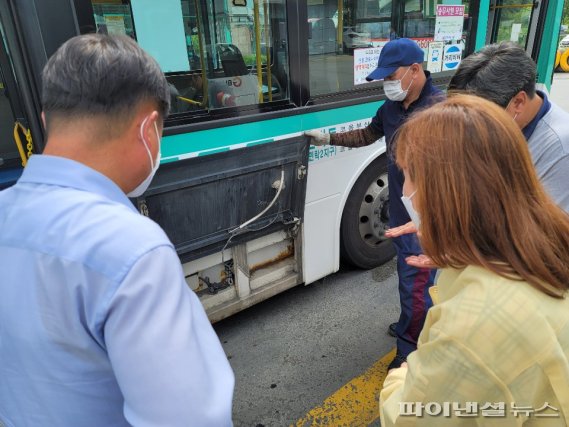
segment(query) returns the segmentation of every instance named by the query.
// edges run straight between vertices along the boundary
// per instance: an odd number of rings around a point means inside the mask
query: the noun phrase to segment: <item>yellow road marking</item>
[[[314,408],[295,424],[296,427],[319,426],[345,426],[356,427],[367,426],[379,418],[379,406],[378,401],[380,391],[387,373],[387,367],[396,354],[394,349],[374,363],[366,372],[350,381],[326,399],[321,405]]]

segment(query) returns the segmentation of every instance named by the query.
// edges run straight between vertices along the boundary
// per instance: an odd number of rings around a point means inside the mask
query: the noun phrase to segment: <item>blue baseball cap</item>
[[[379,58],[377,68],[365,78],[367,81],[380,80],[384,79],[396,71],[399,67],[411,65],[415,63],[422,64],[424,60],[424,52],[415,41],[405,38],[400,38],[388,42],[382,49]]]

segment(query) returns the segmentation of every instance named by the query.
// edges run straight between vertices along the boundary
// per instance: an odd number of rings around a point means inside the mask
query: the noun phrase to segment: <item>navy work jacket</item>
[[[445,94],[439,89],[434,86],[429,72],[425,71],[427,79],[419,98],[416,100],[405,109],[402,102],[388,100],[379,108],[370,125],[376,133],[383,134],[387,143],[388,165],[389,211],[390,220],[389,223],[390,227],[394,227],[402,225],[410,221],[410,218],[401,200],[404,177],[402,171],[396,166],[393,152],[393,142],[395,134],[405,121],[415,112],[419,111],[445,99]]]

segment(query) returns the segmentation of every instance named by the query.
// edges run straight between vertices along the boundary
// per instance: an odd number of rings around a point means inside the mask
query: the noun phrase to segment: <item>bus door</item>
[[[25,138],[26,131],[22,132],[26,127],[26,123],[22,116],[19,99],[17,86],[12,74],[10,59],[7,53],[6,45],[3,30],[0,45],[0,189],[6,188],[15,182],[21,173],[23,164],[27,159],[27,141]],[[19,139],[20,145],[19,149],[13,136],[16,135]]]
[[[7,21],[7,14],[4,9],[0,17],[0,190],[6,188],[15,183],[21,174],[28,158],[35,152],[34,137],[38,133],[30,131],[30,121],[25,109],[23,99],[22,84],[16,77],[14,55],[18,53],[15,49],[9,49],[13,46],[8,37],[8,32],[11,28],[12,21]],[[35,126],[39,125],[36,120]]]
[[[498,43],[504,41],[513,41],[525,48],[528,53],[537,64],[537,83],[549,88],[552,79],[557,45],[557,35],[559,31],[563,0],[491,0],[488,23],[487,43]]]
[[[531,54],[535,40],[537,23],[541,6],[541,1],[519,0],[491,0],[488,23],[489,29],[487,36],[487,44],[503,42],[504,41],[512,41],[521,45]]]

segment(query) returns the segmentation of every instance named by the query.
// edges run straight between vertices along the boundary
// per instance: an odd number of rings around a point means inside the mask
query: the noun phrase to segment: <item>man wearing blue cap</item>
[[[410,221],[410,217],[402,201],[403,175],[394,162],[392,155],[392,146],[395,133],[411,114],[444,99],[444,94],[433,86],[429,71],[423,71],[424,53],[413,40],[403,38],[390,41],[383,48],[380,55],[377,68],[367,77],[367,81],[384,80],[383,89],[388,100],[380,107],[369,125],[365,128],[339,134],[324,134],[317,131],[305,132],[311,137],[313,145],[334,145],[350,147],[361,147],[370,145],[385,135],[388,157],[388,183],[390,198],[389,206],[390,226],[395,227],[405,224]],[[397,338],[397,353],[389,368],[397,368],[405,361],[408,354],[415,350],[418,337],[422,328],[427,310],[433,304],[427,290],[434,278],[434,271],[408,266],[404,258],[422,253],[416,234],[400,236],[393,239],[398,259],[397,263],[401,309],[399,321],[389,326],[389,333]]]

